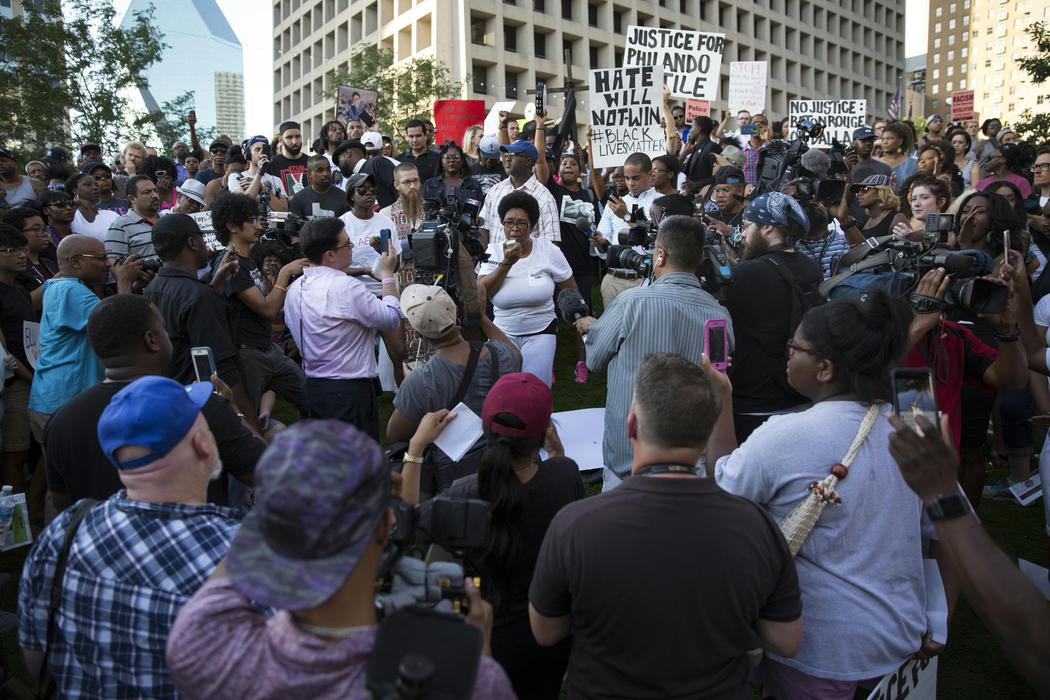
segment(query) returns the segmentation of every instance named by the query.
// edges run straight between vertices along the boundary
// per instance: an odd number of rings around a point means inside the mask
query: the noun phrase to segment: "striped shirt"
[[[626,430],[626,423],[633,394],[636,374],[645,356],[657,352],[676,353],[699,365],[704,348],[704,323],[712,319],[725,319],[728,323],[728,332],[731,348],[734,342],[732,323],[728,311],[703,289],[695,275],[683,272],[664,274],[648,287],[630,289],[620,294],[586,334],[587,367],[598,372],[608,368],[608,384],[603,443],[604,465],[622,479],[630,472],[632,454]]]
[[[829,227],[829,233],[823,238],[817,240],[805,239],[796,240],[794,246],[796,250],[820,265],[824,279],[830,278],[832,263],[846,253],[851,247],[842,230],[837,226],[837,222],[833,222]]]
[[[539,204],[540,218],[532,233],[532,238],[542,238],[552,242],[561,242],[559,215],[557,204],[547,188],[533,175],[519,188],[515,188],[509,178],[493,185],[485,197],[485,201],[481,211],[482,227],[489,231],[489,243],[502,243],[506,238],[498,211],[499,204],[503,197],[514,191],[523,191],[533,196]]]
[[[125,257],[133,254],[141,257],[153,255],[152,229],[155,222],[150,222],[139,215],[133,209],[118,218],[111,224],[104,241],[107,255],[114,257]]]

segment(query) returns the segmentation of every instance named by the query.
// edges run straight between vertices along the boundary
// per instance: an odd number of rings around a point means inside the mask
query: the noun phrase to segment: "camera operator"
[[[493,526],[489,542],[481,555],[468,557],[482,578],[482,591],[495,610],[492,638],[493,656],[507,672],[519,698],[558,698],[572,646],[569,639],[549,648],[539,646],[533,636],[528,618],[528,591],[543,538],[553,517],[564,506],[585,497],[577,463],[566,457],[551,419],[554,399],[549,388],[530,373],[515,373],[502,376],[485,396],[481,412],[485,432],[483,452],[475,474],[458,479],[446,495],[467,498],[479,498],[489,502]],[[413,451],[440,436],[449,422],[446,411],[428,414],[413,440]],[[411,502],[408,494],[418,492],[418,470],[410,471],[406,462],[402,492],[407,502]],[[426,501],[421,508],[422,520],[427,520],[430,503]],[[539,454],[541,447],[547,451],[547,459],[540,461]]]
[[[466,341],[457,322],[457,307],[445,289],[437,286],[411,285],[402,292],[401,308],[412,328],[429,341],[434,353],[424,364],[408,374],[392,400],[394,408],[387,426],[387,443],[410,441],[425,415],[432,412],[453,408],[461,402],[481,416],[484,397],[502,375],[521,370],[521,356],[516,345],[484,314],[478,322],[487,339],[482,346]],[[421,451],[405,457],[405,475],[410,469],[425,470],[422,487],[427,493],[436,494],[450,486],[457,475],[474,472],[483,446],[480,441],[456,464],[436,446],[426,457],[426,468],[411,458],[425,459]],[[484,286],[479,284],[479,294],[484,295]],[[485,308],[483,295],[480,307]]]
[[[257,200],[239,193],[224,193],[217,198],[211,210],[211,217],[217,240],[236,254],[238,263],[235,272],[226,280],[223,290],[230,309],[231,331],[233,341],[237,347],[247,393],[257,415],[262,394],[270,388],[297,407],[301,405],[305,376],[301,368],[287,356],[272,340],[272,325],[282,314],[288,287],[296,276],[300,275],[307,262],[305,258],[293,261],[282,267],[273,286],[266,282],[252,254],[259,241],[263,225],[259,222]],[[213,270],[224,263],[225,255],[217,254],[212,259]]]
[[[738,441],[742,443],[752,431],[772,415],[792,409],[804,403],[805,399],[788,385],[784,372],[786,356],[785,346],[807,309],[823,301],[816,289],[824,277],[819,265],[795,250],[795,241],[809,234],[810,222],[799,201],[779,191],[761,194],[749,206],[743,216],[746,226],[743,236],[742,260],[733,269],[734,283],[725,288],[725,305],[734,322],[737,335],[736,349],[730,374],[733,380],[734,420]]]
[[[628,188],[628,194],[621,196],[615,193],[610,193],[596,233],[592,237],[592,242],[600,257],[604,259],[609,247],[615,245],[644,243],[647,236],[650,218],[649,209],[654,200],[661,195],[651,186],[652,160],[643,153],[632,153],[627,159],[623,168],[623,176]],[[610,267],[601,283],[601,293],[604,307],[608,308],[617,295],[628,289],[639,286],[642,279],[638,272],[632,269]]]
[[[744,198],[746,184],[743,170],[734,166],[721,165],[715,175],[715,183],[712,190],[710,200],[715,205],[713,210],[707,207],[701,216],[706,226],[717,231],[723,241],[723,249],[732,252],[734,260],[737,254],[732,244],[739,240],[743,227]]]
[[[531,627],[538,643],[552,646],[572,634],[574,647],[567,675],[571,697],[690,698],[751,698],[749,651],[757,645],[786,657],[793,655],[802,641],[801,602],[795,566],[777,525],[755,505],[726,494],[710,479],[696,478],[695,469],[713,429],[731,390],[726,377],[713,371],[705,360],[703,369],[671,353],[654,353],[642,360],[629,415],[617,431],[627,433],[632,447],[631,476],[619,489],[564,506],[552,520],[540,551],[529,594]],[[712,563],[718,562],[718,575],[712,575]]]
[[[628,415],[637,372],[645,356],[655,352],[673,352],[699,363],[704,346],[704,327],[707,320],[720,319],[727,321],[731,346],[733,341],[733,322],[729,314],[709,293],[702,289],[695,272],[703,260],[704,231],[700,223],[687,216],[668,216],[661,221],[653,255],[653,285],[625,292],[606,308],[601,318],[586,317],[577,321],[576,328],[585,338],[588,368],[595,371],[608,371],[608,387],[603,444],[605,490],[613,489],[628,475],[632,461],[631,444],[623,429]]]
[[[375,577],[395,517],[388,506],[391,493],[390,468],[376,442],[354,427],[335,421],[314,421],[294,424],[276,438],[257,466],[256,503],[231,542],[229,553],[204,585],[180,611],[167,642],[168,669],[181,694],[186,698],[307,697],[318,700],[364,697],[366,667],[376,639]],[[500,665],[486,655],[480,659],[473,698],[503,700],[515,696]],[[466,622],[483,631],[487,653],[493,610],[468,579],[466,585],[471,610]],[[258,606],[280,610],[270,621]]]

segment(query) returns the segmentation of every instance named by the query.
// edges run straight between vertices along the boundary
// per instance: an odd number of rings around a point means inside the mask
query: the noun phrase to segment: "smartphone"
[[[535,104],[536,114],[543,116],[545,109],[545,83],[539,81],[536,86],[535,97]]]
[[[741,135],[752,135],[756,133],[756,126],[753,124],[749,124],[741,126],[740,131]]]
[[[380,232],[380,252],[381,254],[389,252],[391,237],[391,229],[382,229]]]
[[[723,319],[712,319],[705,322],[704,349],[713,369],[723,372],[728,368],[728,341],[727,322]]]
[[[933,425],[938,425],[938,414],[933,373],[929,368],[899,368],[893,370],[891,374],[893,397],[893,410],[906,424],[921,436],[923,432],[917,423],[917,416],[922,415]]]
[[[216,367],[211,347],[205,346],[191,347],[191,357],[197,382],[209,382],[211,376],[217,374]]]

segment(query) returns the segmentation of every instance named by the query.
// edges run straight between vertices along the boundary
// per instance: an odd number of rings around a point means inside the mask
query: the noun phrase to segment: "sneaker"
[[[995,483],[984,486],[982,493],[982,497],[996,500],[1013,500],[1013,496],[1009,490],[1013,483],[1006,478]]]
[[[588,369],[584,361],[578,361],[576,365],[575,382],[581,384],[586,384],[588,380]]]

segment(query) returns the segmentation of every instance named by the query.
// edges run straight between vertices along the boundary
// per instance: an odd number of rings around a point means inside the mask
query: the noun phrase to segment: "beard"
[[[400,198],[404,212],[409,221],[414,221],[422,215],[423,211],[423,201],[421,191],[417,191],[409,194],[399,193]]]
[[[744,240],[744,248],[740,256],[745,260],[752,260],[766,253],[770,247],[768,241],[761,236]]]

